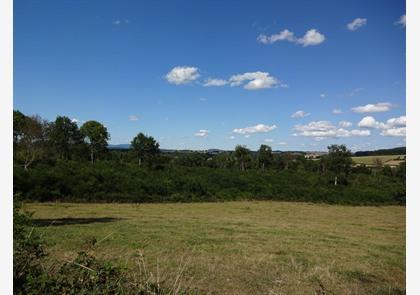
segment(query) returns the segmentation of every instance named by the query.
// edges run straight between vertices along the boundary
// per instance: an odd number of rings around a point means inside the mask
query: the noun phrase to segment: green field
[[[405,160],[405,155],[381,155],[377,156],[366,156],[356,157],[352,157],[352,160],[357,164],[373,165],[375,160],[376,159],[380,159],[382,163],[382,164],[386,164],[386,163],[391,161],[396,164]]]
[[[40,232],[47,243],[48,265],[53,268],[57,261],[68,261],[75,257],[78,251],[87,249],[98,257],[109,259],[129,269],[133,275],[139,270],[138,262],[144,257],[148,269],[163,286],[171,286],[178,277],[182,288],[196,290],[208,294],[398,294],[405,293],[405,206],[357,207],[316,204],[276,202],[227,202],[222,203],[158,204],[81,204],[59,203],[26,204],[26,209],[32,210]],[[94,237],[97,244],[92,243]]]

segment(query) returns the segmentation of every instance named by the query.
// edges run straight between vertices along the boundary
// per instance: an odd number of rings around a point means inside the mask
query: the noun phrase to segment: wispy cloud
[[[138,121],[139,119],[139,117],[135,115],[131,115],[128,117],[129,121]]]
[[[115,20],[112,22],[114,25],[127,24],[129,23],[129,20],[127,19],[119,19]]]
[[[365,18],[357,18],[352,21],[352,22],[347,24],[347,26],[348,30],[355,31],[363,26],[365,26],[367,23],[367,19]]]
[[[406,16],[405,14],[401,16],[399,20],[394,22],[394,25],[398,25],[402,27],[406,27]]]
[[[256,125],[243,128],[237,128],[232,131],[232,132],[240,134],[244,134],[261,133],[266,133],[271,131],[277,128],[277,126],[276,125],[272,125],[258,124]]]
[[[208,135],[209,131],[209,130],[204,129],[200,129],[198,132],[194,133],[195,136],[200,137],[206,137]]]
[[[333,138],[340,137],[366,136],[370,136],[370,130],[361,130],[357,129],[349,130],[333,125],[330,121],[315,121],[305,125],[295,125],[294,129],[297,132],[293,135],[296,136],[313,137],[317,140],[324,140],[322,139],[333,137]]]
[[[322,98],[324,98],[328,95],[325,93],[321,93],[320,96]]]
[[[340,127],[347,128],[352,126],[352,123],[348,121],[340,121],[339,124]]]
[[[336,115],[341,114],[344,112],[340,109],[333,109],[332,113]]]
[[[292,118],[302,118],[306,117],[310,115],[310,113],[307,113],[301,110],[297,111],[290,116]]]
[[[264,139],[264,142],[269,143],[275,142],[274,141],[274,139]]]
[[[173,68],[170,72],[166,74],[166,78],[169,83],[174,84],[176,85],[187,84],[199,78],[200,76],[199,72],[197,67],[187,66],[178,66]]]
[[[315,29],[311,29],[306,32],[305,35],[300,38],[295,37],[294,33],[286,29],[278,33],[270,36],[261,34],[256,38],[260,43],[267,44],[271,44],[280,41],[286,41],[297,44],[301,45],[304,47],[318,45],[322,43],[326,40],[326,37]]]
[[[229,83],[227,80],[214,78],[209,78],[204,82],[203,86],[207,87],[212,86],[223,86]]]
[[[388,102],[382,102],[380,103],[372,104],[368,104],[363,106],[353,107],[352,110],[353,112],[360,113],[371,113],[382,112],[386,112],[390,110],[392,106],[392,104]]]

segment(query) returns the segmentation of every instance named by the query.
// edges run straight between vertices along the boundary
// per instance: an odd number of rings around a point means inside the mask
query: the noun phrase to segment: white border
[[[416,0],[408,0],[406,9],[407,23],[406,29],[407,43],[406,75],[407,79],[407,154],[407,204],[406,209],[407,215],[406,222],[407,226],[406,263],[406,288],[407,294],[420,294],[420,277],[419,273],[420,257],[419,253],[420,249],[420,233],[416,225],[419,225],[420,213],[419,177],[420,159],[418,152],[420,151],[420,113],[420,93],[419,88],[420,49],[418,37],[420,33],[420,22],[419,18],[420,6],[420,1]]]
[[[1,238],[0,249],[0,264],[1,268],[0,283],[2,294],[13,294],[13,196],[13,164],[12,156],[13,152],[12,133],[12,115],[13,103],[12,99],[13,91],[13,4],[12,0],[2,0],[0,3],[0,92],[0,99],[1,103],[0,108],[0,136],[1,140],[0,149],[0,177],[1,181],[0,190],[0,196],[1,200],[0,209]]]

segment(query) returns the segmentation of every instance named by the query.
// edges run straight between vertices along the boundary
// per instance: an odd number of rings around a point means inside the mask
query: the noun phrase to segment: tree
[[[78,127],[76,123],[71,121],[68,117],[62,116],[58,116],[54,122],[50,124],[48,135],[49,137],[49,141],[57,154],[58,154],[60,159],[69,159],[72,152],[76,146],[83,143],[83,138]]]
[[[17,110],[14,110],[13,113],[13,138],[14,144],[17,144],[21,137],[24,131],[25,121],[26,123],[26,117],[24,114]]]
[[[266,145],[262,144],[264,145],[261,145],[259,150],[258,153],[258,163],[262,165],[262,169],[264,170],[266,166],[272,163],[273,159],[272,150],[270,146]]]
[[[15,112],[14,115],[14,135],[15,155],[17,159],[22,161],[23,163],[24,170],[28,170],[29,166],[38,158],[45,152],[45,142],[46,138],[47,122],[37,115],[35,116],[26,116],[19,112]]]
[[[328,154],[325,158],[325,163],[328,170],[333,172],[335,176],[334,177],[334,185],[338,185],[338,178],[343,176],[343,178],[347,177],[350,172],[352,163],[351,152],[345,145],[337,145],[336,144],[328,146]]]
[[[250,160],[250,150],[246,148],[246,146],[241,145],[237,145],[235,149],[235,156],[240,165],[242,171],[246,170],[245,169],[245,163]]]
[[[107,128],[100,123],[96,121],[86,121],[80,129],[82,136],[89,146],[91,163],[94,163],[95,154],[96,156],[100,153],[106,151],[107,145],[108,145],[107,141],[110,137],[108,131],[107,133]]]
[[[138,160],[138,165],[141,166],[142,162],[147,162],[154,156],[159,153],[159,143],[157,143],[153,137],[145,135],[146,134],[140,133],[135,137],[134,137],[131,143],[131,147],[135,152],[137,154]]]

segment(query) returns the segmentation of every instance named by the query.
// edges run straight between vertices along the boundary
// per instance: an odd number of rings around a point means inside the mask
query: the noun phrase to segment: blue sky
[[[345,143],[354,151],[393,147],[405,144],[405,23],[401,18],[405,13],[405,1],[238,1],[95,1],[20,0],[14,2],[14,108],[52,120],[58,115],[65,115],[78,121],[97,120],[106,125],[111,135],[111,144],[128,143],[139,131],[154,136],[163,148],[192,149],[218,148],[231,149],[242,143],[255,150],[262,144],[268,144],[275,150],[325,150],[330,143]]]

